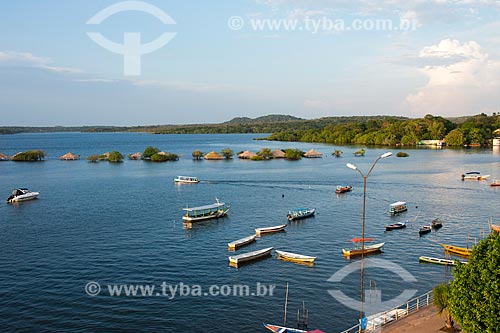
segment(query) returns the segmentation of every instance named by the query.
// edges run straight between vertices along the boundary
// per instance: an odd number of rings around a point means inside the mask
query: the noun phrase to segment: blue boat
[[[315,212],[315,209],[304,208],[300,208],[296,210],[289,211],[287,215],[288,220],[291,221],[296,220],[303,219],[314,216]]]

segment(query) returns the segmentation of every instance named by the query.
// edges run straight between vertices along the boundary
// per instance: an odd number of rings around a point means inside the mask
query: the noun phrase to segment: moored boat
[[[33,192],[29,190],[26,188],[18,188],[13,190],[11,195],[8,197],[7,202],[10,203],[21,202],[35,199],[39,196],[39,192]]]
[[[313,263],[314,261],[317,257],[303,255],[294,253],[277,250],[274,251],[278,254],[278,258],[284,259],[290,261],[301,263]]]
[[[256,235],[250,235],[252,236],[245,237],[235,241],[228,243],[228,246],[229,250],[235,250],[240,247],[242,247],[251,243],[255,241],[256,237]]]
[[[379,243],[370,245],[365,245],[364,247],[364,251],[361,246],[352,248],[342,249],[344,256],[349,257],[372,253],[380,252],[385,244],[385,242],[381,242],[383,243]]]
[[[489,175],[481,175],[481,173],[477,171],[472,171],[474,172],[468,172],[464,174],[461,175],[462,180],[485,180],[489,178],[491,176]]]
[[[447,253],[448,252],[454,254],[460,255],[465,257],[469,257],[472,252],[472,250],[467,248],[460,247],[446,244],[441,244]]]
[[[221,203],[217,197],[216,199],[216,203],[211,205],[202,206],[190,208],[186,208],[182,209],[187,212],[183,218],[186,222],[196,222],[210,219],[219,218],[226,216],[231,206],[226,205],[225,203]]]
[[[455,266],[458,260],[453,260],[438,258],[431,257],[425,256],[420,256],[419,259],[420,262],[430,263],[435,264],[451,266]],[[465,261],[460,261],[461,263],[465,264],[469,263]]]
[[[432,229],[431,226],[422,226],[419,230],[419,236],[421,236],[425,234],[430,233]]]
[[[291,221],[296,220],[303,219],[314,216],[315,212],[315,209],[304,208],[300,208],[296,210],[289,211],[287,215],[288,220]]]
[[[262,258],[271,255],[271,253],[273,249],[273,247],[268,247],[270,248],[265,248],[263,249],[250,252],[228,257],[230,264],[234,265],[238,265],[242,263],[248,262]]]
[[[500,186],[500,180],[494,179],[493,180],[490,184],[491,187],[495,187]]]
[[[437,218],[433,220],[432,219],[431,226],[434,229],[438,229],[442,227],[443,225],[442,226],[442,221],[438,218]]]
[[[197,177],[189,176],[176,176],[178,177],[174,178],[174,182],[179,183],[199,183],[199,181]]]
[[[348,185],[338,185],[335,192],[338,194],[339,194],[347,192],[352,191],[352,186]]]
[[[287,226],[287,224],[283,224],[283,225],[274,226],[270,227],[258,228],[255,229],[256,235],[260,235],[269,233],[273,233],[283,231]]]
[[[398,222],[396,223],[395,223],[385,226],[386,231],[388,231],[393,230],[406,228],[406,223],[404,222]]]
[[[400,201],[390,204],[390,214],[392,215],[397,214],[402,212],[407,211],[408,207],[407,208],[407,203],[402,201]]]
[[[266,324],[265,323],[263,324],[265,328],[272,332],[279,333],[307,333],[307,331],[301,330],[299,329],[289,328],[281,326]]]

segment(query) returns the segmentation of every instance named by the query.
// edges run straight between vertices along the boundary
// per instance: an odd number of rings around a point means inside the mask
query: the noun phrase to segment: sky
[[[490,0],[188,0],[110,1],[106,0],[0,1],[0,126],[53,126],[112,125],[123,126],[165,124],[217,123],[241,116],[254,117],[270,114],[288,114],[307,119],[331,116],[367,115],[391,115],[418,117],[430,114],[448,117],[500,112],[500,1]]]

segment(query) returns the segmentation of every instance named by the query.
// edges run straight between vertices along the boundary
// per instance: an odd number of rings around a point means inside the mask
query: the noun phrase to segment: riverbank
[[[461,332],[460,329],[454,330],[448,330],[445,326],[445,317],[438,315],[438,309],[432,305],[411,314],[407,317],[387,325],[382,328],[381,333],[426,333],[457,332]]]

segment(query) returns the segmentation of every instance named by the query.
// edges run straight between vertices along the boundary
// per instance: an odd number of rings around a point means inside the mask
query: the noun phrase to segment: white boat
[[[315,209],[303,208],[299,208],[299,209],[291,211],[288,212],[287,217],[289,221],[304,219],[315,215]]]
[[[211,205],[202,206],[182,209],[187,213],[183,216],[183,220],[190,222],[196,222],[210,219],[219,218],[226,216],[229,210],[230,206],[226,205],[225,203],[221,203],[217,197],[216,199],[216,203]]]
[[[426,256],[420,256],[419,259],[420,262],[430,263],[451,266],[455,266],[457,260],[451,260],[447,259],[430,257]],[[466,264],[469,262],[465,261],[458,261],[461,262],[462,264]]]
[[[390,204],[390,213],[392,214],[396,214],[405,211],[407,211],[407,203],[402,201],[400,201]]]
[[[294,253],[277,250],[275,250],[278,255],[278,259],[279,258],[287,260],[294,262],[303,263],[313,263],[314,261],[317,257],[303,255]]]
[[[260,235],[262,234],[279,232],[284,230],[287,226],[287,224],[283,224],[283,225],[274,226],[270,227],[258,228],[255,229],[256,235]]]
[[[19,188],[13,190],[11,195],[7,200],[8,203],[20,202],[25,201],[36,199],[39,194],[39,192],[34,192],[30,191],[26,188]]]
[[[462,180],[485,180],[489,178],[491,176],[489,175],[481,175],[481,173],[476,171],[472,171],[474,172],[468,172],[464,174],[462,174]]]
[[[179,183],[199,183],[199,181],[197,177],[187,176],[176,176],[178,177],[174,178],[174,182]]]
[[[349,257],[357,256],[359,255],[373,253],[380,252],[385,244],[385,242],[369,245],[365,245],[364,248],[362,246],[358,246],[353,248],[342,249],[344,256]]]
[[[273,247],[268,247],[270,248],[266,248],[259,250],[250,252],[238,255],[228,257],[230,264],[237,265],[242,263],[251,261],[259,259],[270,255],[273,249]]]
[[[240,247],[244,246],[251,243],[256,240],[256,235],[250,235],[252,236],[245,237],[235,241],[228,243],[228,246],[229,250],[235,250]]]

